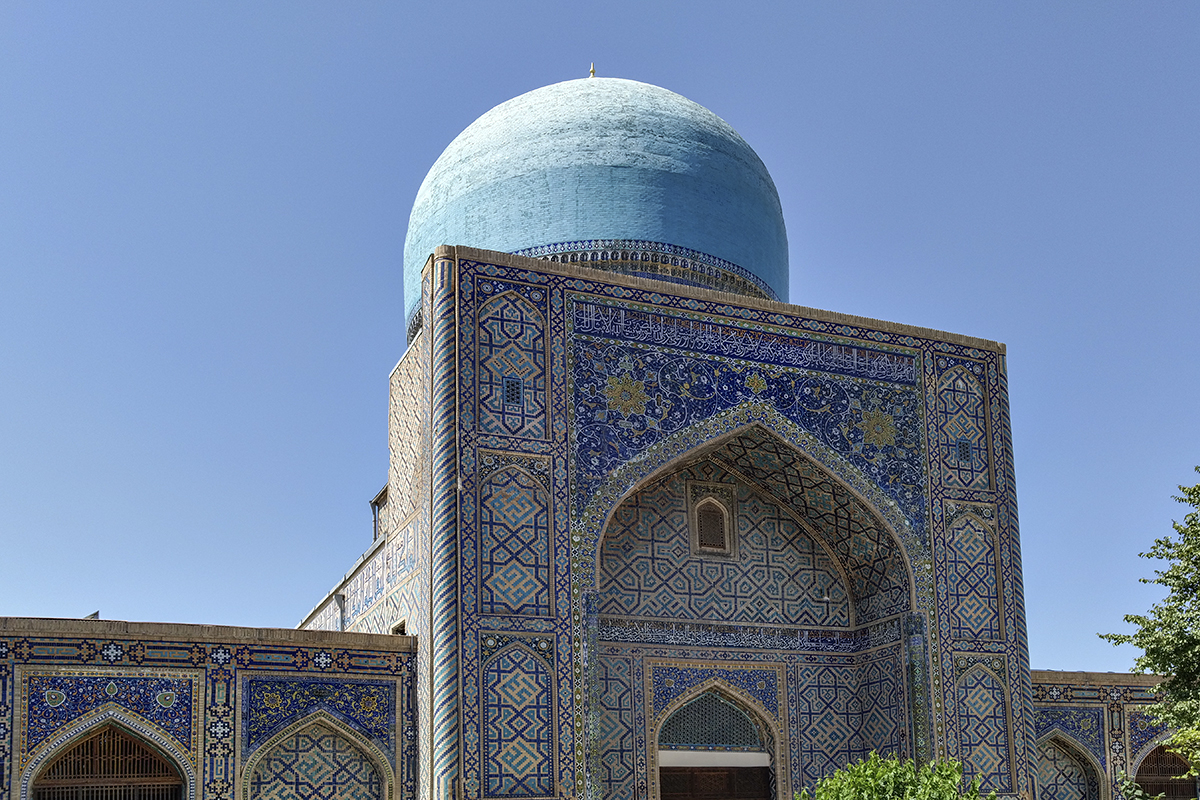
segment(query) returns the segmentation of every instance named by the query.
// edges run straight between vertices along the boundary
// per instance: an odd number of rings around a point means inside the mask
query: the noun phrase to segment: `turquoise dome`
[[[777,299],[788,297],[788,259],[786,233],[777,191],[763,162],[733,128],[702,106],[660,87],[621,78],[585,78],[542,87],[494,107],[465,129],[438,158],[419,189],[410,218],[404,257],[406,319],[415,312],[420,294],[420,271],[437,245],[463,245],[565,261],[586,261],[591,266]]]

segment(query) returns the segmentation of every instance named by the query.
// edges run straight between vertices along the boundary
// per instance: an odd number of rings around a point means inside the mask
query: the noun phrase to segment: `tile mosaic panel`
[[[867,474],[901,506],[912,525],[923,530],[922,440],[914,355],[910,352],[862,349],[811,339],[764,326],[719,325],[710,319],[664,313],[627,302],[617,306],[580,296],[573,303],[572,371],[578,509],[586,504],[593,487],[615,468],[672,434],[747,401],[764,403],[807,430]],[[799,353],[828,351],[841,355],[809,359]]]
[[[1073,754],[1065,747],[1053,740],[1041,744],[1038,748],[1037,780],[1038,786],[1038,800],[1099,800],[1099,782],[1091,766]]]
[[[773,625],[847,627],[850,623],[849,600],[837,564],[789,515],[745,486],[736,485],[725,470],[710,463],[687,468],[655,483],[619,506],[607,531],[600,555],[600,612],[605,615],[668,618],[695,622],[758,623]],[[686,482],[696,480],[727,480],[737,496],[737,558],[708,557],[692,553],[685,490]]]
[[[479,489],[480,573],[480,610],[482,614],[551,616],[552,612],[551,579],[550,507],[547,493],[540,483],[521,470],[510,468],[492,473]]]
[[[655,716],[660,717],[679,698],[697,687],[715,680],[721,685],[730,687],[755,700],[763,711],[778,720],[781,716],[780,694],[785,680],[779,667],[759,668],[709,664],[696,662],[674,663],[663,663],[651,662],[648,666],[648,689],[652,698],[651,708]]]
[[[1106,756],[1104,740],[1104,709],[1097,707],[1037,707],[1034,712],[1034,739],[1039,740],[1059,730],[1093,755],[1101,765],[1106,765]]]
[[[153,723],[177,741],[184,750],[191,752],[197,747],[194,713],[198,698],[198,682],[195,676],[116,676],[108,674],[66,673],[57,671],[42,673],[27,671],[22,674],[25,722],[23,740],[27,755],[35,752],[45,741],[72,721],[106,704],[118,705]]]
[[[488,433],[544,439],[546,432],[546,327],[544,314],[531,302],[516,292],[504,292],[485,302],[478,312],[478,401],[480,429]],[[485,282],[479,287],[483,295],[493,284]],[[538,301],[545,296],[539,293]]]
[[[898,544],[875,514],[817,465],[775,436],[758,427],[753,427],[728,439],[712,456],[753,480],[802,516],[839,559],[848,574],[854,599],[856,624],[868,623],[910,609],[908,573]]]
[[[965,367],[960,366],[946,372],[939,381],[937,407],[939,430],[937,449],[941,461],[943,481],[946,486],[969,489],[990,489],[990,462],[988,450],[985,392],[978,379]],[[982,365],[973,364],[976,373],[981,375]]]
[[[609,656],[600,659],[598,675],[600,702],[599,722],[601,777],[605,797],[614,800],[637,800],[636,772],[637,752],[635,748],[636,730],[633,663],[629,660]]]
[[[251,800],[383,800],[383,782],[369,758],[343,737],[323,726],[315,725],[296,733],[278,744],[258,762],[249,781]]]
[[[959,683],[958,688],[960,758],[964,766],[964,778],[968,780],[981,777],[981,791],[1010,792],[1012,787],[1009,745],[1010,741],[1006,710],[1007,706],[1003,683],[990,672],[976,665],[969,669]]]
[[[947,556],[949,579],[947,587],[947,600],[951,617],[950,626],[951,636],[956,639],[972,641],[1002,639],[999,599],[998,572],[994,534],[990,525],[974,514],[962,515],[951,524],[948,535],[949,545]]]
[[[543,661],[522,647],[514,646],[502,652],[488,663],[484,671],[485,730],[484,779],[485,791],[487,797],[546,797],[554,794],[553,751],[553,717],[551,676]]]
[[[1138,757],[1163,734],[1167,731],[1166,726],[1156,720],[1153,715],[1145,711],[1136,709],[1131,709],[1126,713],[1130,753],[1134,758]]]
[[[242,697],[242,752],[247,756],[281,730],[314,711],[323,710],[375,743],[394,763],[396,723],[396,688],[394,682],[330,680],[310,678],[243,677],[241,685]]]

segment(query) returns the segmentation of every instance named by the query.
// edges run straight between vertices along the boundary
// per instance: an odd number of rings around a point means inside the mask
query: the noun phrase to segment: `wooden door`
[[[660,800],[770,800],[770,767],[660,767]]]

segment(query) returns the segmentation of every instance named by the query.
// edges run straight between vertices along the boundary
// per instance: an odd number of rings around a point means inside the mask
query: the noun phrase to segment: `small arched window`
[[[184,782],[173,765],[134,737],[113,726],[107,726],[72,747],[53,762],[33,784],[33,800],[180,800]]]
[[[735,521],[737,517],[737,487],[729,484],[690,482],[686,484],[691,545],[693,554],[700,556],[737,557],[737,536]]]
[[[697,539],[700,550],[727,552],[729,548],[726,520],[726,513],[723,507],[714,500],[706,500],[697,507]]]

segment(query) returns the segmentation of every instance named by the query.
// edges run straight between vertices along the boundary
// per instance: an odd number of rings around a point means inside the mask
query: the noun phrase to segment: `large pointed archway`
[[[894,504],[881,510],[880,495],[866,481],[852,487],[853,468],[843,462],[828,465],[800,444],[814,444],[800,431],[778,431],[762,419],[706,441],[691,436],[693,447],[644,471],[607,514],[595,555],[595,587],[584,601],[589,678],[596,687],[589,740],[593,768],[608,797],[634,796],[635,784],[649,777],[653,799],[664,800],[654,777],[638,775],[638,764],[654,762],[654,738],[637,734],[643,725],[697,681],[721,679],[757,697],[780,731],[780,759],[771,796],[788,797],[811,778],[873,750],[911,756],[918,713],[912,699],[927,695],[924,673],[915,687],[905,664],[925,654],[906,651],[911,623],[922,622],[911,556],[897,527]],[[696,792],[695,776],[676,779],[675,789]],[[738,788],[714,772],[710,779]]]

